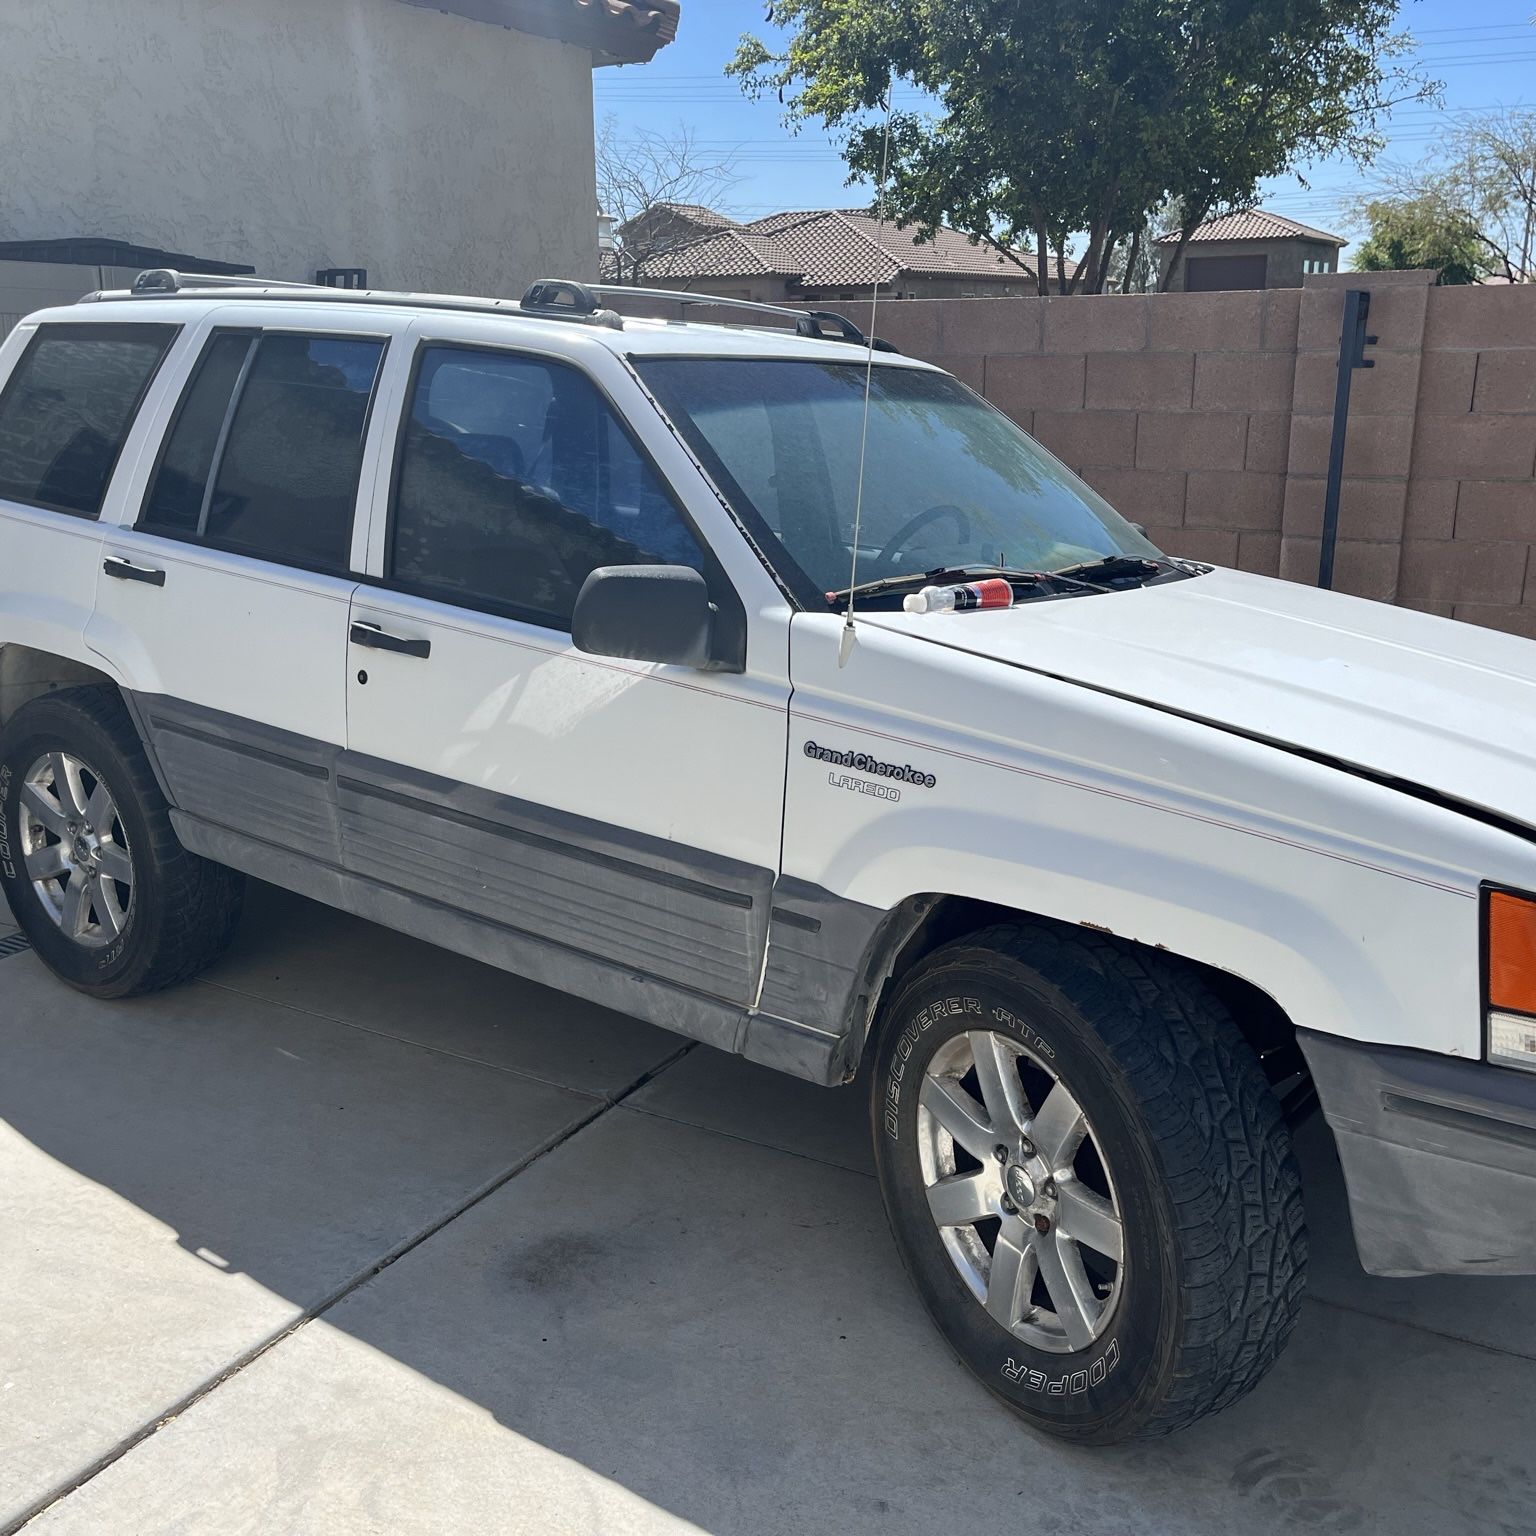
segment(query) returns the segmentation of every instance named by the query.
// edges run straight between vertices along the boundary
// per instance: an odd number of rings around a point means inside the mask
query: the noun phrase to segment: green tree
[[[1536,110],[1503,109],[1461,118],[1448,128],[1442,147],[1414,168],[1387,167],[1384,180],[1396,203],[1425,209],[1424,217],[1471,231],[1480,247],[1482,271],[1501,275],[1512,282],[1536,282]]]
[[[877,182],[887,149],[881,108],[898,84],[923,92],[933,108],[890,112],[887,214],[926,235],[943,222],[983,243],[1034,249],[1042,293],[1052,260],[1062,292],[1103,290],[1119,243],[1129,242],[1170,194],[1184,211],[1183,235],[1214,213],[1253,201],[1259,181],[1312,157],[1343,151],[1365,160],[1379,150],[1378,118],[1395,101],[1432,95],[1434,86],[1394,63],[1410,44],[1393,29],[1399,0],[769,0],[768,20],[788,35],[778,50],[747,36],[729,68],[752,94],[779,93],[791,125],[816,121],[842,137],[852,179]],[[1075,276],[1065,275],[1065,248],[1079,237],[1086,245]]]
[[[1476,283],[1490,271],[1487,249],[1473,225],[1432,198],[1372,200],[1360,210],[1370,233],[1350,256],[1353,269],[1367,271],[1431,268],[1437,271],[1439,283],[1447,285]]]

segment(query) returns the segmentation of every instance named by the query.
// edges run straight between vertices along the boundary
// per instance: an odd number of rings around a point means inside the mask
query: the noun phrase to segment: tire
[[[122,700],[110,687],[80,687],[46,695],[21,706],[0,736],[0,880],[17,921],[39,956],[63,981],[95,997],[121,998],[162,989],[190,979],[212,962],[228,944],[238,923],[244,890],[243,876],[185,851],[171,827],[166,804]]]
[[[871,1119],[880,1187],[902,1260],[933,1319],[963,1362],[987,1388],[1033,1425],[1066,1439],[1099,1444],[1171,1432],[1236,1401],[1254,1387],[1276,1360],[1298,1318],[1307,1254],[1299,1174],[1278,1102],[1235,1022],[1190,968],[1094,935],[1041,922],[996,926],[936,950],[904,979],[881,1019],[871,1086]],[[994,1117],[987,1097],[1006,1101]]]

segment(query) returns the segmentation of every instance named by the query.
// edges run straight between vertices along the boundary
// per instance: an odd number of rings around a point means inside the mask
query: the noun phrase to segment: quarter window
[[[481,607],[568,629],[577,593],[589,572],[605,564],[653,563],[705,566],[700,546],[654,474],[594,385],[575,368],[503,352],[480,352],[454,347],[427,347],[422,352],[401,445],[387,575],[400,586],[465,606]]]
[[[60,512],[91,518],[99,516],[111,476],[143,395],[179,328],[175,326],[79,324],[41,327],[26,350],[0,400],[0,497]]]
[[[204,542],[243,554],[321,570],[347,568],[369,406],[385,345],[379,339],[222,331],[210,341],[187,390],[166,443],[138,525],[144,530]]]

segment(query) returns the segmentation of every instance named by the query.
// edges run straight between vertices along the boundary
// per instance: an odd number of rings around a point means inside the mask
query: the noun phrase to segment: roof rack
[[[528,307],[535,294],[547,289],[558,289],[575,293],[577,303],[595,306],[597,294],[612,294],[699,307],[733,309],[793,319],[797,334],[808,338],[841,341],[860,346],[870,346],[870,340],[853,322],[832,312],[817,310],[808,311],[769,303],[675,290],[633,287],[626,285],[562,281],[553,283],[535,283],[524,297],[524,307]],[[895,353],[897,348],[877,337],[872,343],[875,350]],[[836,334],[828,336],[824,326],[834,326]]]
[[[806,311],[773,304],[670,290],[587,283],[570,279],[544,279],[530,285],[521,300],[377,290],[342,289],[324,285],[265,278],[252,274],[237,275],[185,273],[169,269],[152,269],[139,273],[126,297],[154,301],[208,296],[209,290],[239,292],[243,297],[287,301],[314,301],[415,307],[506,314],[591,324],[623,330],[624,317],[598,303],[599,294],[617,294],[690,306],[748,311],[793,320],[798,336],[843,342],[893,354],[898,349],[879,338],[869,339],[847,318],[825,311]],[[84,295],[81,303],[125,296],[119,289]]]
[[[142,272],[128,290],[98,291],[84,295],[78,302],[84,303],[127,298],[158,302],[186,298],[208,298],[211,292],[229,291],[243,298],[288,302],[328,302],[516,315],[529,315],[518,300],[479,296],[428,294],[404,291],[345,289],[325,285],[272,279],[254,275],[216,275],[157,269]],[[589,324],[604,324],[622,330],[622,319],[608,310],[585,316],[559,315],[563,319],[580,318]]]
[[[267,288],[334,291],[317,284],[263,278],[252,274],[218,274],[186,273],[164,268],[141,271],[129,290],[136,295],[175,293],[188,288]]]

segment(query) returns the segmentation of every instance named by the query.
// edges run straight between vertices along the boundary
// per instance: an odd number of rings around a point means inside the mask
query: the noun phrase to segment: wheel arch
[[[119,684],[105,671],[73,658],[12,642],[0,646],[0,729],[4,728],[20,708],[34,699],[61,689],[90,685],[105,686],[120,694]]]
[[[1279,1001],[1256,983],[1232,971],[1161,946],[1123,937],[1092,923],[1073,924],[1045,914],[963,896],[927,893],[906,899],[887,914],[870,945],[863,978],[850,1024],[849,1080],[862,1076],[876,1040],[885,1007],[907,974],[938,948],[997,924],[1023,920],[1068,934],[1078,928],[1163,966],[1177,967],[1201,981],[1230,1015],[1257,1057],[1291,1118],[1304,1114],[1314,1102],[1306,1067],[1297,1042],[1297,1024]]]

